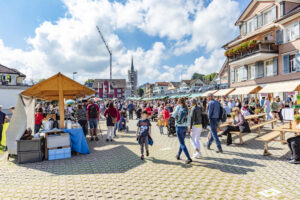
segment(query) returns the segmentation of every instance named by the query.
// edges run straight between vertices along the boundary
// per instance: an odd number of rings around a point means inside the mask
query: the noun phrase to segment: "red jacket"
[[[169,109],[164,109],[163,112],[163,118],[165,119],[169,119],[170,118],[170,114],[168,110]]]
[[[117,109],[115,108],[107,108],[104,113],[105,118],[106,117],[109,116],[113,117],[117,117]]]
[[[121,118],[120,113],[116,108],[117,114],[117,122],[119,122]]]

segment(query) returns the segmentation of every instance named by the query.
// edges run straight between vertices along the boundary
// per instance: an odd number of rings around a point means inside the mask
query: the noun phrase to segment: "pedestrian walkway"
[[[254,140],[256,134],[249,134],[245,136],[245,145],[223,146],[224,154],[218,154],[202,147],[202,159],[195,160],[191,165],[187,165],[182,161],[177,161],[175,158],[178,148],[177,138],[159,134],[158,128],[153,124],[153,130],[154,146],[150,148],[150,157],[140,161],[140,149],[135,139],[136,121],[131,121],[129,125],[130,133],[120,133],[114,142],[105,142],[105,135],[97,142],[89,142],[91,154],[74,156],[70,159],[51,161],[46,161],[38,163],[18,165],[3,158],[0,162],[0,199],[125,199],[248,199],[268,199],[287,199],[298,199],[300,195],[300,166],[286,163],[283,156],[288,152],[287,147],[277,143],[269,143],[273,155],[268,157],[262,156],[263,143]],[[187,146],[191,152],[191,143],[186,139]],[[202,143],[206,141],[206,137],[201,136]],[[213,143],[212,148],[216,148]]]

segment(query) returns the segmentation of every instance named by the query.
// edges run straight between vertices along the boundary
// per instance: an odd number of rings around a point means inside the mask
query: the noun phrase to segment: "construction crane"
[[[96,26],[96,27],[101,38],[106,47],[107,51],[109,52],[110,58],[110,82],[111,84],[112,76],[112,53],[106,41],[103,36],[103,35],[100,30],[98,26]]]

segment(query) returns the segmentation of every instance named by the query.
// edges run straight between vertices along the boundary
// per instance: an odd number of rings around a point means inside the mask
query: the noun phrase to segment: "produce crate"
[[[61,134],[52,135],[48,135],[47,138],[47,147],[48,149],[53,148],[55,148],[65,146],[70,146],[70,135],[67,133],[59,133]]]
[[[55,149],[49,149],[48,152],[48,160],[54,160],[61,159],[70,158],[71,156],[71,148],[69,147],[65,148]]]
[[[28,163],[41,162],[43,159],[43,153],[40,151],[29,151],[25,152],[18,152],[18,156],[17,154],[18,159],[18,163],[21,164]]]
[[[43,143],[43,138],[34,138],[31,140],[18,140],[17,143],[17,151],[19,152],[36,151],[41,151]]]

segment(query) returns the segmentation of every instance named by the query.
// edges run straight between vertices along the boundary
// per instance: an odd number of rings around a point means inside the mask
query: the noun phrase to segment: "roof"
[[[236,89],[234,88],[229,88],[225,89],[219,90],[213,95],[216,96],[227,96],[228,95]]]
[[[95,91],[90,89],[87,87],[67,77],[60,73],[57,74],[45,80],[40,82],[24,91],[21,94],[25,96],[32,97],[39,99],[52,101],[53,100],[59,100],[59,92],[62,91],[62,98],[69,99],[74,99],[88,95],[89,96],[95,93]]]
[[[168,86],[169,83],[167,82],[156,82],[155,85],[160,86]]]
[[[22,73],[15,69],[6,67],[6,66],[0,64],[0,73],[11,74],[16,74],[22,77],[26,77],[26,75]]]
[[[171,84],[175,87],[179,87],[180,83],[181,82],[170,82],[170,84]]]
[[[298,6],[291,10],[279,19],[275,22],[277,22],[281,21],[285,19],[294,15],[295,14],[299,13],[300,11],[300,3]]]
[[[111,85],[111,87],[115,89],[122,89],[126,88],[126,80],[124,79],[112,79],[111,82],[112,80]],[[109,83],[110,79],[95,79],[92,88],[98,88],[98,82],[99,84],[99,88],[102,88],[104,82],[107,81],[108,81]]]

